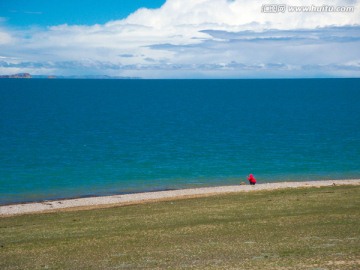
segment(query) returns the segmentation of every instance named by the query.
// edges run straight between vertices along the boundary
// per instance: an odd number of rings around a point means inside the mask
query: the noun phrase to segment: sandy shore
[[[241,192],[247,192],[265,190],[271,190],[289,188],[320,187],[338,185],[360,185],[360,179],[354,180],[329,180],[319,181],[297,182],[285,182],[261,184],[253,186],[248,185],[226,186],[213,187],[197,188],[177,190],[141,193],[109,196],[85,198],[62,200],[48,201],[36,203],[17,204],[13,205],[0,206],[0,216],[8,216],[43,212],[66,211],[70,210],[91,209],[136,204],[173,199],[200,197],[221,194]]]

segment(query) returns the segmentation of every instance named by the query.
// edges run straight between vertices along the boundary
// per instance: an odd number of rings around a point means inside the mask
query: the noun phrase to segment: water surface
[[[247,174],[254,173],[260,182],[356,178],[360,178],[360,79],[236,80],[43,80],[39,79],[21,80],[1,79],[0,84],[0,204],[57,198],[122,193],[190,187],[235,184],[245,180]]]

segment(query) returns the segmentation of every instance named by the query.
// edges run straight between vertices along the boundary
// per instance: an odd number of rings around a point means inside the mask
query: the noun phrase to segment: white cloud
[[[12,39],[11,35],[7,32],[3,30],[0,29],[0,45],[2,45],[6,44],[11,43]]]
[[[117,23],[126,23],[144,25],[158,29],[167,29],[175,27],[177,28],[189,26],[193,29],[199,30],[209,26],[213,29],[222,30],[234,30],[236,31],[245,30],[283,29],[311,28],[328,26],[333,25],[339,26],[343,25],[360,24],[359,1],[335,0],[330,2],[327,0],[268,0],[236,0],[232,1],[226,0],[169,0],[158,10],[140,9],[125,20]],[[356,6],[355,13],[336,13],[326,12],[292,13],[288,12],[280,13],[262,13],[262,6],[265,4],[285,4],[288,6],[312,5],[321,6],[325,5],[342,6]]]
[[[309,72],[309,66],[322,65],[324,71],[331,69],[339,69],[351,61],[359,63],[360,55],[359,50],[360,0],[334,0],[330,2],[323,0],[267,0],[168,0],[160,9],[140,9],[125,19],[112,21],[102,25],[84,26],[78,25],[72,26],[66,25],[50,26],[46,29],[34,29],[15,32],[0,30],[0,48],[3,56],[19,58],[15,60],[6,59],[6,64],[12,64],[12,68],[22,67],[32,73],[46,72],[73,73],[105,72],[110,75],[130,75],[148,77],[210,76],[237,77],[244,74],[256,76],[271,76],[285,74],[296,76]],[[261,13],[262,4],[283,4],[285,1],[287,5],[314,5],[355,6],[355,11],[351,13],[312,12],[308,13]],[[346,72],[352,76],[359,76],[359,70],[349,68]],[[312,74],[316,75],[316,68]]]

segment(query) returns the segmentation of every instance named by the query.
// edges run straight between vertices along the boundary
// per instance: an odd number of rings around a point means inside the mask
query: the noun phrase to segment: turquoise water
[[[0,204],[58,198],[125,193],[153,190],[175,189],[187,187],[235,184],[246,179],[247,174],[253,173],[260,182],[327,179],[360,178],[360,79],[252,80],[29,80],[12,80],[2,79],[0,83]]]

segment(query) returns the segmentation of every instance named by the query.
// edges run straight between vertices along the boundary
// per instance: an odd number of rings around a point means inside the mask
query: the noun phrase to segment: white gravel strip
[[[92,208],[92,206],[101,207],[101,206],[133,204],[166,199],[182,197],[192,197],[208,195],[241,192],[246,192],[264,190],[271,190],[288,188],[311,187],[319,187],[337,185],[360,185],[360,179],[356,179],[354,180],[329,180],[319,181],[297,182],[284,182],[260,184],[254,186],[246,185],[228,186],[210,187],[186,189],[178,190],[151,192],[131,194],[97,197],[83,198],[63,200],[48,201],[35,203],[31,203],[10,205],[0,206],[0,216],[8,216],[32,213],[47,212],[60,209],[81,208]]]

